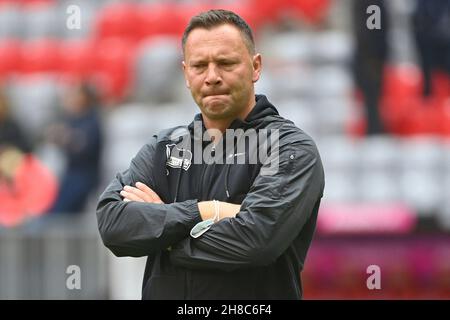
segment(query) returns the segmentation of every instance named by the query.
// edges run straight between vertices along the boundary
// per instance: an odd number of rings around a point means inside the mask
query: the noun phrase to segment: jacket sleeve
[[[190,237],[184,239],[173,248],[170,254],[171,260],[175,265],[193,269],[213,269],[227,271],[232,271],[236,269],[268,265],[274,262],[289,246],[301,231],[303,226],[319,203],[323,193],[324,183],[324,176],[320,157],[313,142],[305,144],[299,142],[280,144],[279,153],[279,168],[275,175],[265,175],[259,174],[241,205],[241,210],[234,218],[222,219],[201,236],[195,239]]]
[[[136,257],[150,255],[166,248],[186,237],[193,226],[201,220],[200,214],[198,209],[197,200],[190,200],[168,204],[159,204],[136,202],[124,202],[120,192],[125,185],[135,185],[139,180],[154,189],[155,185],[152,176],[152,159],[155,151],[156,137],[151,142],[143,147],[132,161],[129,169],[117,175],[100,197],[97,207],[97,216],[99,231],[104,244],[117,256],[131,256]]]

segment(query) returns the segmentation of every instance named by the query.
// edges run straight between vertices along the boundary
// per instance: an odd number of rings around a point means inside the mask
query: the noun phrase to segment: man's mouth
[[[213,94],[208,94],[204,96],[206,97],[212,97],[223,96],[227,95],[224,93],[217,93]]]

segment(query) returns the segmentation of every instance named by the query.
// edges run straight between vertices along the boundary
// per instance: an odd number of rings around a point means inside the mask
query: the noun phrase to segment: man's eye
[[[194,64],[192,67],[195,69],[200,69],[205,68],[205,65],[203,64]]]

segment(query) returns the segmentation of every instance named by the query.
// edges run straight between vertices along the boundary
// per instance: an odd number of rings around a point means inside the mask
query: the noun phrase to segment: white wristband
[[[215,200],[213,200],[215,212],[214,219],[215,223],[216,222],[220,220],[220,212],[219,201]]]
[[[213,200],[215,214],[214,217],[200,222],[195,225],[191,230],[190,233],[191,237],[196,238],[200,237],[203,234],[210,229],[210,228],[214,223],[215,222],[220,220],[220,212],[219,201],[215,200]]]

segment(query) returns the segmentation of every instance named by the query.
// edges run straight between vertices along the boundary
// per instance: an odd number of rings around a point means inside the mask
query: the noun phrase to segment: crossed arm
[[[196,269],[212,268],[229,271],[237,268],[268,264],[276,260],[292,243],[311,216],[313,212],[317,212],[324,185],[323,169],[315,145],[301,142],[289,143],[290,140],[280,146],[279,169],[272,175],[258,175],[241,205],[236,205],[220,201],[220,223],[214,223],[208,231],[198,238],[188,237],[189,232],[199,221],[210,219],[215,216],[214,201],[205,201],[189,200],[167,204],[149,186],[153,186],[151,161],[142,161],[152,157],[154,150],[154,144],[144,147],[132,162],[129,170],[117,175],[101,196],[97,208],[97,215],[100,234],[105,245],[117,256],[136,256],[151,255],[167,247],[171,247],[170,258],[173,263],[181,267]]]
[[[160,199],[157,193],[153,191],[150,187],[141,182],[137,182],[134,186],[125,185],[120,194],[124,199],[125,202],[133,201],[150,203],[161,204],[165,203]],[[220,220],[224,218],[235,217],[240,210],[241,206],[236,204],[233,204],[225,202],[219,202],[219,214],[218,219]],[[214,217],[215,213],[213,201],[202,201],[198,202],[198,206],[199,210],[202,220],[206,220]]]

